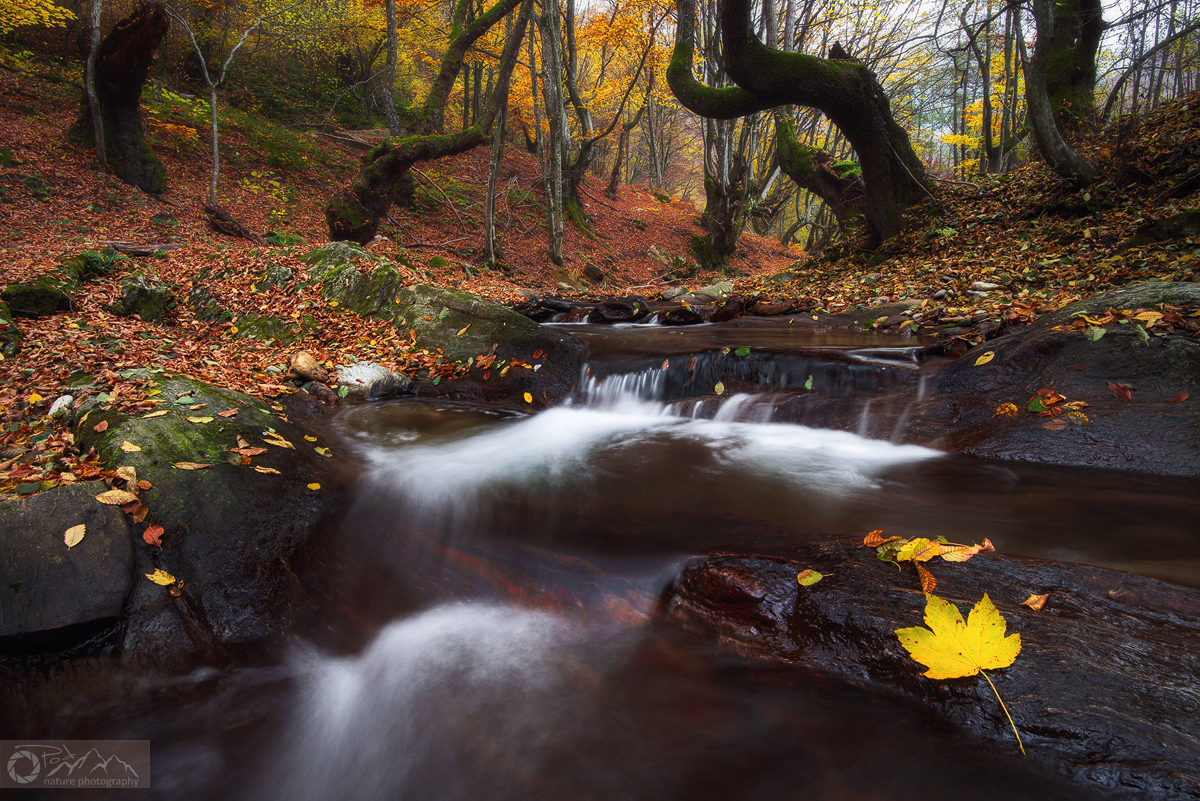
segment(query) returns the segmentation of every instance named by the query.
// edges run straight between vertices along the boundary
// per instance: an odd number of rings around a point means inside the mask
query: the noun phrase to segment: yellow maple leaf
[[[992,688],[1012,726],[1023,754],[1024,750],[1015,726],[993,683],[983,670],[1004,668],[1013,664],[1021,649],[1020,634],[1005,635],[1007,621],[998,611],[986,593],[971,611],[967,623],[955,605],[937,596],[926,593],[925,623],[929,628],[918,626],[894,630],[900,642],[914,660],[929,668],[923,675],[933,680],[958,678],[982,674]]]

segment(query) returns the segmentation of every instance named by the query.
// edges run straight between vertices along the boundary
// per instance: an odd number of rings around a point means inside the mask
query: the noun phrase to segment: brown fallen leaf
[[[164,534],[164,528],[159,524],[150,524],[143,533],[143,537],[146,543],[161,548],[161,538]]]
[[[1035,594],[1031,594],[1026,600],[1021,602],[1023,605],[1028,607],[1035,611],[1041,611],[1049,596],[1049,594],[1043,594],[1039,595]]]
[[[123,506],[138,501],[138,496],[130,492],[112,489],[95,496],[97,501],[107,505]]]
[[[225,418],[231,417],[237,415],[239,411],[238,409],[229,409],[217,413],[218,416]]]
[[[1054,431],[1061,430],[1067,428],[1069,424],[1068,421],[1060,418],[1053,418],[1055,419],[1050,419],[1042,423],[1042,428]]]
[[[1132,394],[1131,390],[1127,385],[1111,382],[1107,382],[1107,386],[1113,396],[1121,400],[1132,401]]]
[[[1189,398],[1189,392],[1181,392],[1171,398],[1168,402],[1173,404],[1178,403],[1185,401]]]
[[[93,430],[98,433],[102,433],[108,429],[108,421],[104,420],[94,426],[93,425]]]
[[[963,562],[970,559],[982,550],[982,546],[977,545],[969,546],[961,545],[941,544],[941,558],[946,561],[955,562]]]
[[[128,466],[121,466],[115,471],[116,475],[127,482],[137,483],[136,472],[135,468]]]
[[[199,403],[188,406],[189,410],[195,411],[206,407],[209,403]]]
[[[282,448],[290,449],[294,449],[294,445],[281,437],[275,436],[274,438],[264,437],[264,441],[266,444]]]
[[[145,505],[139,502],[134,502],[122,506],[122,511],[128,515],[133,523],[140,523],[145,519],[148,514],[149,510]]]
[[[173,464],[174,467],[178,469],[189,470],[197,470],[206,468],[212,466],[211,463],[178,462]]]
[[[142,490],[147,490],[151,489],[153,485],[149,481],[143,480],[137,482],[138,487]]]

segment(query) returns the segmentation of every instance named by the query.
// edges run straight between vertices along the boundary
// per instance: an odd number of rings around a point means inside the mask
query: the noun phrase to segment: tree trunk
[[[1103,10],[1100,0],[1063,0],[1055,3],[1052,14],[1053,25],[1046,68],[1046,89],[1053,114],[1064,133],[1071,134],[1096,119],[1094,94],[1097,77],[1097,53],[1106,27],[1102,16]],[[1037,49],[1042,49],[1043,35],[1040,22]]]
[[[486,142],[503,100],[507,98],[509,81],[529,18],[532,0],[502,0],[469,24],[465,23],[468,0],[459,0],[452,28],[452,38],[443,56],[441,67],[420,110],[409,116],[407,128],[417,134],[378,145],[365,155],[359,172],[351,184],[328,201],[324,212],[332,240],[353,241],[364,244],[374,238],[381,220],[386,216],[399,190],[411,179],[407,172],[416,162],[464,152]],[[467,48],[519,3],[520,9],[512,34],[506,39],[501,55],[496,88],[486,107],[479,123],[455,134],[442,134],[446,99],[453,87]]]
[[[865,197],[861,177],[837,171],[832,168],[833,157],[826,152],[799,142],[789,113],[782,108],[774,111],[778,163],[783,172],[801,188],[819,197],[834,215],[843,234],[849,234],[856,230],[865,218]]]
[[[864,64],[851,60],[831,60],[767,48],[749,32],[750,0],[724,0],[721,7],[721,28],[725,68],[737,88],[716,89],[699,84],[691,73],[695,9],[693,0],[677,0],[678,19],[676,43],[668,71],[668,80],[675,95],[685,107],[703,116],[730,119],[783,105],[795,104],[818,109],[829,117],[855,149],[862,170],[866,221],[870,235],[868,245],[873,247],[899,233],[903,225],[903,210],[926,196],[924,169],[906,134],[892,116],[889,102],[875,76]]]
[[[1040,151],[1047,162],[1059,175],[1072,181],[1079,187],[1090,186],[1095,180],[1095,167],[1068,145],[1058,127],[1048,91],[1048,69],[1056,51],[1048,44],[1053,42],[1054,16],[1051,0],[1034,0],[1034,12],[1038,34],[1038,45],[1029,61],[1026,71],[1026,96],[1030,119]]]
[[[387,50],[384,74],[381,78],[380,91],[381,98],[390,134],[398,137],[402,132],[401,124],[395,108],[395,103],[392,91],[396,76],[398,53],[398,37],[395,0],[386,0],[385,7],[387,30]]]
[[[549,133],[546,144],[546,179],[549,190],[547,197],[548,246],[550,260],[557,265],[563,265],[562,245],[564,236],[563,223],[564,208],[563,179],[565,136],[565,111],[562,95],[562,70],[561,63],[559,11],[557,3],[544,0],[542,13],[536,22],[541,35],[541,50],[543,70],[543,95]]]
[[[162,4],[150,3],[139,8],[118,23],[99,45],[94,79],[102,126],[106,160],[120,180],[151,193],[162,193],[166,188],[165,167],[146,141],[142,125],[140,102],[144,84],[155,60],[157,48],[169,28],[170,22]],[[71,130],[72,137],[80,141],[94,141],[93,115],[85,92],[81,105],[80,115]]]

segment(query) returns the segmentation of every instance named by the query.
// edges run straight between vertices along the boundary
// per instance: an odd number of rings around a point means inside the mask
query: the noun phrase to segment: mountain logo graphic
[[[37,755],[27,750],[18,750],[13,753],[8,762],[7,767],[8,774],[12,780],[20,784],[27,784],[37,779],[41,772],[41,761]]]

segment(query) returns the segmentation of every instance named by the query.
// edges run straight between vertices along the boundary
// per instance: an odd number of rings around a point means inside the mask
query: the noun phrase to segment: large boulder
[[[1200,340],[1193,330],[1200,305],[1200,283],[1162,283],[1137,284],[1073,304],[1019,331],[996,338],[937,371],[926,398],[916,405],[906,440],[949,451],[992,458],[1113,468],[1172,475],[1200,475]],[[1100,337],[1079,323],[1081,314],[1101,321],[1108,309],[1159,312],[1164,304],[1180,309],[1183,323],[1167,336],[1156,335],[1165,329],[1156,326],[1147,337],[1136,321],[1092,327],[1104,331]],[[1052,390],[1066,399],[1055,404],[1063,413],[1053,418],[1026,411],[1031,399],[1041,390]],[[997,413],[1013,403],[1016,414]],[[1074,410],[1068,404],[1081,401],[1088,405]],[[977,365],[986,350],[995,355]]]
[[[413,393],[413,382],[408,377],[390,370],[380,364],[364,361],[360,361],[351,365],[338,365],[337,370],[337,381],[341,389],[345,388],[347,397],[363,400],[374,400],[400,396]]]
[[[1012,667],[988,671],[1024,741],[1026,763],[1052,776],[1069,777],[1094,798],[1200,798],[1200,708],[1193,685],[1200,672],[1200,591],[1101,568],[983,554],[963,564],[936,564],[937,594],[955,604],[964,614],[987,593],[1007,622],[1007,632],[1021,635],[1021,651]],[[798,684],[813,674],[829,677],[845,692],[864,693],[883,706],[905,702],[925,709],[928,729],[953,732],[957,740],[984,744],[998,755],[1018,755],[1017,743],[992,691],[982,676],[932,681],[902,647],[895,630],[922,625],[926,602],[912,566],[900,570],[853,542],[798,545],[788,556],[715,554],[686,563],[675,585],[663,594],[662,617],[755,661],[773,663],[781,679],[793,670]],[[1041,612],[1021,605],[1029,594],[1049,594]],[[825,577],[809,587],[797,583],[803,570],[816,570]]]
[[[138,577],[129,603],[125,647],[129,653],[151,659],[167,659],[196,651],[209,652],[275,637],[292,625],[296,608],[306,602],[300,567],[334,510],[336,491],[326,442],[308,440],[305,431],[276,415],[259,399],[187,378],[162,376],[156,384],[166,415],[136,417],[86,404],[78,413],[74,436],[82,451],[95,447],[101,463],[110,468],[129,466],[151,487],[140,495],[150,514],[134,528]],[[161,568],[180,581],[174,588],[159,586],[141,576]],[[153,523],[164,527],[161,550],[143,542],[144,529]]]
[[[351,242],[335,241],[319,247],[299,257],[300,261],[310,266],[310,280],[318,280],[331,269],[359,260],[375,262],[380,260],[360,245]]]
[[[122,615],[124,603],[133,584],[134,552],[129,526],[121,509],[99,503],[94,497],[108,487],[96,482],[59,487],[29,498],[0,502],[0,637],[10,645],[5,650],[26,647],[50,648],[71,643],[96,632],[96,627],[114,624]],[[70,548],[63,539],[67,529],[82,525],[86,528],[82,541]]]
[[[141,272],[134,272],[120,281],[121,298],[112,311],[119,316],[137,316],[142,320],[148,322],[156,322],[162,319],[168,307],[173,304],[174,298],[172,288],[152,274]]]
[[[412,332],[416,347],[441,353],[446,361],[471,365],[468,375],[439,387],[426,387],[425,391],[465,398],[481,398],[491,400],[519,400],[527,393],[540,405],[553,405],[566,397],[578,379],[586,345],[575,337],[535,322],[501,305],[487,301],[469,293],[421,284],[402,288],[396,295],[396,325],[402,331]],[[481,357],[487,366],[479,367]]]
[[[87,279],[108,273],[115,262],[126,258],[109,252],[103,253],[85,252],[66,259],[53,270],[40,276],[29,284],[9,284],[0,295],[0,300],[7,304],[13,316],[32,318],[46,316],[63,311],[69,311],[74,308],[73,292]]]

